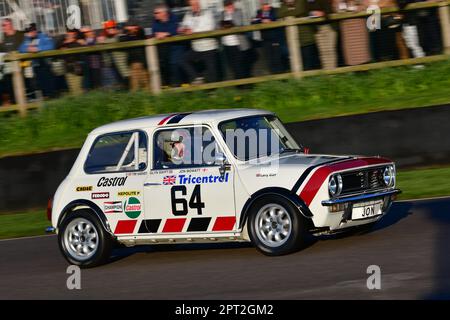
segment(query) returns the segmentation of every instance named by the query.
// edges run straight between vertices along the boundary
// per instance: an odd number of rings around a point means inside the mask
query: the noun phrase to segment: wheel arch
[[[97,205],[91,201],[84,199],[78,199],[72,201],[63,208],[58,218],[57,227],[58,228],[63,220],[70,214],[80,209],[89,209],[95,214],[106,231],[113,236],[115,235],[112,232],[107,219],[105,215],[101,209]]]
[[[313,217],[313,215],[302,199],[297,195],[290,190],[284,188],[278,187],[270,187],[259,190],[251,195],[242,208],[240,217],[239,222],[239,229],[243,228],[247,220],[249,212],[256,200],[266,196],[274,195],[285,198],[291,202],[298,210],[301,215],[309,220]]]

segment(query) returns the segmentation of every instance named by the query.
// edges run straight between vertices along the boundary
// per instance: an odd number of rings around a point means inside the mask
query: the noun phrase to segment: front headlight
[[[331,197],[338,196],[341,192],[343,187],[343,183],[342,178],[340,174],[336,174],[332,176],[331,175],[328,186],[329,190],[329,193]]]
[[[390,165],[386,167],[383,172],[383,180],[384,184],[388,187],[393,187],[395,184],[395,167],[392,165]]]

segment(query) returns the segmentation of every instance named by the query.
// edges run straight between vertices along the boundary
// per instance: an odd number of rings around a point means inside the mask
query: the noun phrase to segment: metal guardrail
[[[26,115],[27,109],[36,108],[36,104],[30,105],[26,104],[25,89],[22,71],[20,65],[20,61],[42,58],[58,57],[70,55],[144,47],[146,48],[146,56],[151,85],[151,91],[156,95],[163,91],[172,92],[188,91],[210,89],[256,83],[267,81],[284,79],[292,77],[298,78],[309,76],[371,70],[388,67],[426,63],[445,60],[450,57],[450,19],[449,10],[450,0],[431,2],[421,2],[410,4],[402,10],[396,7],[380,9],[380,14],[401,13],[414,10],[432,8],[439,8],[444,54],[435,56],[371,63],[361,65],[341,67],[331,70],[321,70],[303,71],[300,50],[300,43],[297,30],[298,25],[316,24],[331,21],[337,21],[349,19],[370,17],[371,13],[366,12],[329,14],[328,18],[296,18],[292,17],[266,24],[259,24],[205,32],[188,35],[181,35],[159,40],[152,38],[152,39],[124,42],[61,50],[54,50],[36,53],[10,53],[5,57],[5,61],[13,62],[13,84],[17,106],[1,107],[0,111],[19,111],[20,115]],[[285,27],[290,59],[291,72],[282,74],[271,75],[235,80],[231,80],[179,88],[162,89],[157,46],[163,44],[179,42],[211,37],[219,37],[227,35],[272,29]]]

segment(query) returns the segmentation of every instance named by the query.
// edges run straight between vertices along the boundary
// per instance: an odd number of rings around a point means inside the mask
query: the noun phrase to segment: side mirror
[[[227,162],[226,156],[222,153],[217,153],[215,156],[215,164],[222,165]]]
[[[227,160],[225,155],[222,153],[217,153],[215,157],[215,162],[220,165],[219,170],[220,175],[223,176],[224,176],[226,171],[230,171],[231,169],[231,164],[229,164]]]

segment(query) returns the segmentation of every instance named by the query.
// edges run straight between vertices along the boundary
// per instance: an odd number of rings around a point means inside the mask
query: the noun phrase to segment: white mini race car
[[[97,128],[90,133],[69,174],[58,188],[53,200],[49,201],[48,217],[57,233],[60,250],[70,263],[86,267],[96,266],[107,261],[115,244],[130,246],[145,244],[232,241],[250,241],[265,255],[279,255],[292,252],[302,247],[308,234],[330,233],[371,225],[386,213],[399,190],[395,188],[395,164],[388,159],[377,157],[314,155],[294,140],[277,117],[269,111],[250,109],[231,109],[160,115],[116,122]]]

